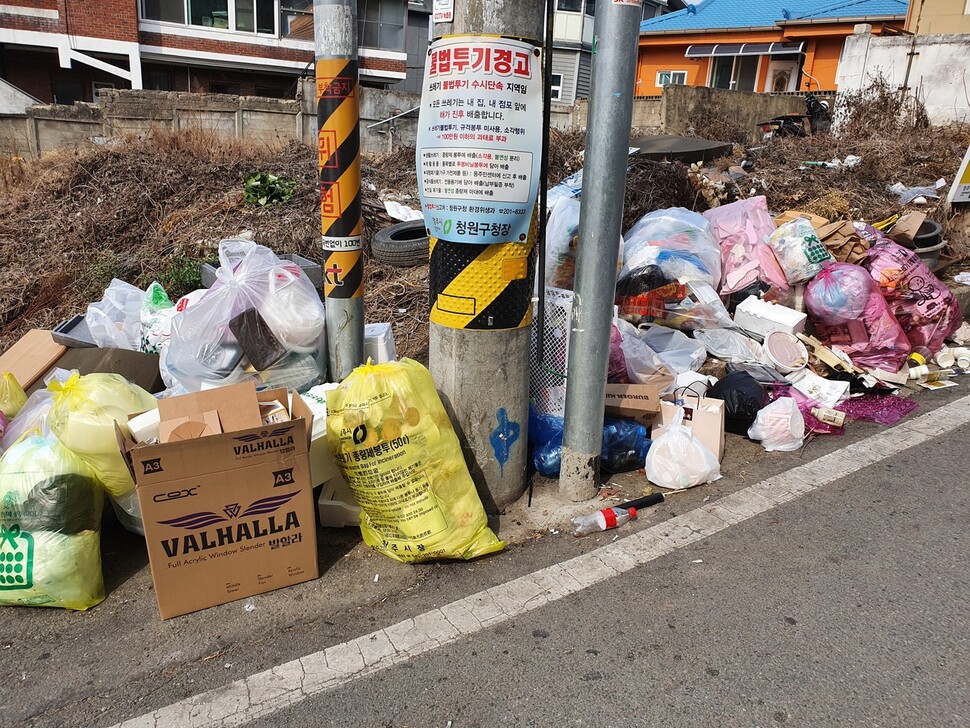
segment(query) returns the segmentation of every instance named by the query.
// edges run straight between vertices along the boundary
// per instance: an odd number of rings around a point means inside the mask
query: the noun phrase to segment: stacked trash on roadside
[[[622,238],[607,389],[607,427],[617,428],[616,411],[624,412],[641,429],[643,442],[629,441],[627,469],[643,468],[650,483],[666,488],[684,488],[719,479],[725,431],[760,442],[766,451],[795,451],[814,435],[840,435],[854,419],[893,425],[918,406],[907,394],[917,387],[945,388],[970,365],[970,351],[946,346],[964,319],[958,301],[916,252],[893,239],[889,224],[881,230],[868,224],[826,220],[794,210],[772,217],[763,195],[712,208],[701,215],[680,207],[645,214]],[[549,284],[572,281],[570,276],[547,275],[544,344],[540,360],[535,335],[532,385],[534,465],[545,476],[558,472],[547,466],[549,448],[560,446],[568,372],[568,311],[573,294]],[[549,231],[556,231],[563,212],[560,199],[551,211]],[[900,242],[909,243],[905,218],[897,222]],[[547,271],[562,268],[557,258],[547,258]],[[604,433],[604,463],[612,456]],[[562,250],[561,242],[546,251]]]

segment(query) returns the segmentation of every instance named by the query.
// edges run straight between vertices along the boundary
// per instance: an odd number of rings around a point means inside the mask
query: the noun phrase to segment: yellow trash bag
[[[103,502],[103,488],[93,469],[79,456],[69,451],[55,436],[25,435],[0,457],[0,605],[43,606],[85,610],[101,602],[104,596],[100,549],[100,531]]]
[[[27,395],[12,373],[5,372],[0,379],[0,411],[9,420],[16,416],[27,400]]]
[[[114,498],[119,498],[134,490],[134,483],[119,449],[113,423],[118,423],[126,435],[128,416],[157,408],[157,401],[151,394],[117,374],[92,374],[81,376],[74,370],[64,383],[52,379],[47,389],[54,394],[48,418],[49,429],[70,450],[80,456],[92,466],[109,494]]]
[[[328,442],[343,475],[361,508],[360,524],[364,542],[376,550],[404,563],[450,558],[470,559],[502,550],[505,546],[488,527],[486,515],[464,460],[460,444],[426,367],[407,358],[395,362],[357,367],[336,389],[327,393]]]

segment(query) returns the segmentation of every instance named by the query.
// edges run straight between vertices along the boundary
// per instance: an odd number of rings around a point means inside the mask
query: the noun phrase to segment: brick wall
[[[137,0],[61,0],[61,20],[65,27],[65,31],[75,35],[133,42],[137,41],[138,36],[137,25]]]

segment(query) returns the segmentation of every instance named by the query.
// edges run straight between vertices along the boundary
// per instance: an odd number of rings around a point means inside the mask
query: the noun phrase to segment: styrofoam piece
[[[773,331],[781,331],[791,334],[804,333],[807,315],[784,306],[763,301],[755,296],[750,296],[737,306],[734,316],[735,324],[748,332],[759,335],[763,338]]]
[[[311,440],[309,453],[311,482],[314,487],[323,483],[335,469],[333,457],[327,438],[327,418],[326,393],[331,390],[337,388],[339,384],[330,383],[315,386],[300,396],[313,414],[313,422],[311,432]]]
[[[143,413],[134,417],[129,420],[128,425],[130,431],[136,443],[146,443],[152,440],[158,441],[159,436],[159,430],[160,416],[157,408]]]
[[[383,363],[397,360],[396,350],[392,327],[390,323],[371,323],[364,326],[365,346],[365,359],[370,358],[373,363]]]
[[[359,525],[360,508],[357,504],[349,488],[342,477],[338,475],[326,483],[318,499],[318,519],[322,527],[343,527]]]

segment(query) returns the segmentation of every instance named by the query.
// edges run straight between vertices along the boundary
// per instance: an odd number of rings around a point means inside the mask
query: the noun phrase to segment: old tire
[[[429,260],[429,241],[423,220],[416,220],[393,225],[377,232],[371,239],[371,250],[374,257],[378,261],[392,266],[405,267],[427,264]]]

